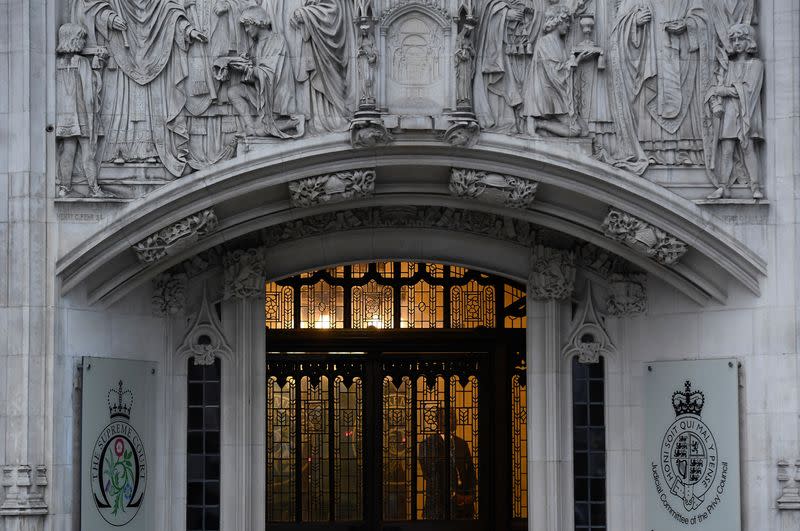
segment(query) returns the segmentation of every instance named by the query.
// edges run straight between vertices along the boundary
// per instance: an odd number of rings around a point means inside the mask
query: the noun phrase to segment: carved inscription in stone
[[[684,242],[660,229],[648,223],[622,211],[612,209],[603,223],[603,230],[608,237],[621,242],[643,254],[665,265],[672,265],[678,262],[688,249]]]
[[[455,196],[482,200],[501,204],[515,208],[529,208],[533,202],[538,188],[538,182],[523,178],[475,170],[453,168],[451,172],[450,189]]]
[[[358,198],[365,198],[371,196],[374,192],[376,174],[374,170],[354,170],[303,179],[289,184],[292,204],[297,207],[308,207],[326,203],[342,201]]]
[[[133,248],[142,263],[151,263],[182,250],[196,242],[202,237],[213,231],[219,225],[214,209],[207,209],[185,218],[161,230],[136,244]]]

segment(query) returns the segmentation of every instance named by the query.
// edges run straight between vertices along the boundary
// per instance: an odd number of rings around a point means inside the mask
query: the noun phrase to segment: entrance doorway
[[[525,483],[524,291],[500,278],[460,268],[422,264],[393,263],[358,265],[301,275],[267,286],[267,321],[270,325],[270,295],[278,294],[284,301],[298,301],[289,312],[272,312],[301,320],[299,328],[268,328],[266,345],[267,402],[266,521],[269,530],[327,529],[354,530],[484,530],[524,526],[527,491]],[[426,328],[409,327],[409,299],[422,289],[435,295],[426,299],[435,310],[427,313]],[[496,326],[452,327],[453,315],[477,315]],[[454,308],[457,298],[490,301],[491,307]],[[380,292],[379,303],[360,299]],[[523,325],[516,328],[497,327],[508,322]],[[416,305],[417,319],[428,305]],[[374,326],[357,327],[356,319]],[[442,268],[438,277],[430,274],[437,267]],[[340,314],[325,313],[338,307]],[[401,314],[400,327],[392,328]]]

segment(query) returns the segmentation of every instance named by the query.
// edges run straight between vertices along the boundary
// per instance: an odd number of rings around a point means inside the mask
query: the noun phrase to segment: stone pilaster
[[[549,248],[539,245],[532,250],[527,295],[528,326],[527,331],[528,426],[529,456],[528,473],[529,518],[528,529],[532,531],[556,531],[562,528],[561,523],[570,510],[566,505],[570,497],[564,495],[565,489],[570,489],[571,483],[564,473],[566,467],[562,447],[562,392],[560,382],[563,301],[573,293],[575,276],[574,256],[572,252]]]
[[[48,62],[48,38],[47,21],[52,7],[44,0],[32,0],[27,2],[0,3],[0,20],[4,21],[0,44],[0,64],[4,74],[0,96],[0,265],[0,330],[4,330],[0,354],[0,531],[24,531],[41,529],[48,509],[46,494],[49,447],[47,369],[52,349],[52,315],[48,308],[54,291],[47,242],[48,196],[47,159],[52,140],[47,132]]]

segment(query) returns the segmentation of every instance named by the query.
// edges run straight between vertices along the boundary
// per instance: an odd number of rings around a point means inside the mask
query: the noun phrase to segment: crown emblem
[[[685,383],[685,390],[673,392],[672,401],[672,405],[677,417],[678,416],[689,414],[700,416],[705,401],[704,394],[699,391],[692,391],[691,386],[691,382],[687,380]]]
[[[120,418],[128,420],[129,419],[133,403],[133,393],[128,389],[124,389],[122,380],[120,380],[117,388],[112,388],[108,394],[108,405],[111,419]]]

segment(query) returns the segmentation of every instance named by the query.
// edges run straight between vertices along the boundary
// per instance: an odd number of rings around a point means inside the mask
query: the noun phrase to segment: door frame
[[[479,419],[494,419],[491,424],[505,429],[487,429],[485,420],[479,426],[479,493],[479,519],[471,521],[418,521],[402,522],[382,520],[382,488],[369,493],[368,485],[381,485],[382,471],[380,456],[382,430],[364,430],[373,439],[364,446],[364,522],[273,524],[265,521],[266,530],[287,531],[326,529],[352,531],[379,529],[385,531],[427,530],[458,531],[508,529],[512,528],[511,507],[511,485],[508,479],[511,465],[511,413],[510,409],[512,362],[512,349],[525,349],[526,329],[476,329],[298,329],[266,331],[264,364],[272,352],[306,352],[310,354],[328,352],[364,352],[367,360],[379,360],[387,356],[421,353],[462,355],[473,354],[480,356],[479,383]],[[381,389],[376,387],[376,373],[364,379],[364,426],[382,426]],[[376,402],[368,407],[369,400]],[[369,367],[378,367],[373,362]]]

